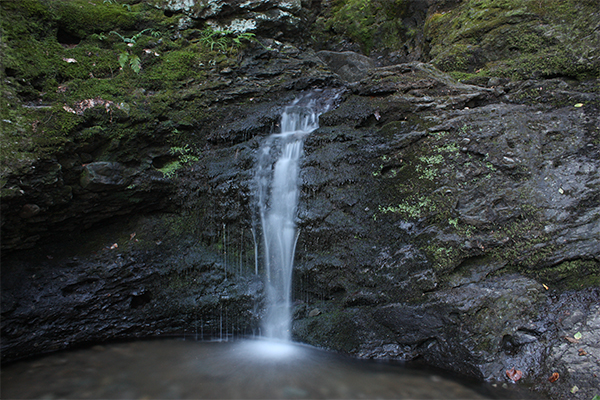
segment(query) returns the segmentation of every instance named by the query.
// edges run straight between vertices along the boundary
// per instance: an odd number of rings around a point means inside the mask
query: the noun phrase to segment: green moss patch
[[[346,37],[359,44],[363,52],[367,54],[373,49],[378,48],[398,49],[401,45],[406,34],[402,21],[402,17],[406,11],[406,6],[403,0],[338,0],[333,3],[332,7],[326,10],[317,22],[316,27],[316,34],[319,35],[328,30],[335,34]]]
[[[494,74],[519,79],[534,76],[567,76],[582,79],[600,77],[600,64],[598,60],[600,45],[597,35],[590,35],[590,27],[597,25],[600,21],[597,11],[597,2],[569,0],[565,1],[549,0],[534,1],[518,0],[492,1],[488,0],[469,0],[449,11],[430,14],[425,26],[426,35],[431,39],[431,55],[433,63],[442,70],[469,73],[488,71]]]
[[[533,272],[526,269],[524,272],[534,276],[538,281],[548,283],[549,287],[565,290],[574,290],[592,287],[596,287],[600,286],[600,262],[593,260],[574,260],[572,261],[566,261],[550,267],[544,268],[543,270]]]
[[[57,152],[71,142],[79,144],[94,140],[135,139],[156,135],[165,144],[179,145],[185,133],[172,135],[177,126],[191,126],[197,123],[212,96],[210,90],[222,84],[221,79],[210,79],[225,67],[235,67],[237,54],[240,48],[253,39],[251,35],[237,35],[227,32],[211,35],[226,48],[211,44],[200,31],[190,30],[185,38],[175,34],[177,16],[165,16],[162,11],[143,2],[132,4],[114,1],[7,0],[1,3],[3,43],[0,52],[4,68],[0,73],[0,82],[2,93],[0,114],[2,129],[1,134],[2,175],[7,174]]]

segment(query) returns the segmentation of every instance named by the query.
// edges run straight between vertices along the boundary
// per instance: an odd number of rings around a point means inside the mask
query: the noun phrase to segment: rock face
[[[124,166],[119,163],[111,162],[96,162],[85,165],[80,181],[81,186],[86,189],[93,191],[100,191],[111,190],[122,188],[128,185],[130,181],[125,179],[123,175]]]
[[[329,68],[338,74],[343,79],[350,82],[355,82],[365,77],[369,70],[373,69],[375,65],[372,59],[357,53],[351,52],[336,52],[323,50],[316,53],[320,58],[328,64]]]
[[[160,40],[143,36],[144,48],[161,55],[143,59],[138,74],[126,65],[116,77],[90,78],[89,85],[103,94],[119,93],[120,98],[97,100],[79,80],[68,76],[75,63],[64,61],[61,83],[47,102],[31,103],[31,92],[42,97],[40,80],[54,86],[57,82],[37,75],[36,87],[20,80],[26,67],[11,61],[5,91],[11,102],[3,127],[12,127],[10,138],[21,140],[2,168],[2,361],[99,341],[174,334],[213,337],[259,333],[263,309],[262,265],[257,243],[253,170],[262,140],[275,129],[283,107],[304,91],[334,87],[340,94],[336,108],[320,116],[320,128],[306,138],[298,219],[299,235],[295,260],[293,334],[296,340],[366,358],[416,360],[478,378],[511,384],[507,370],[520,370],[522,383],[551,398],[588,399],[596,395],[599,383],[600,217],[600,103],[597,80],[577,81],[559,77],[510,81],[501,75],[459,82],[428,63],[412,62],[383,66],[357,53],[315,52],[287,28],[273,24],[252,32],[267,33],[236,51],[201,48],[199,26],[216,19],[221,26],[254,13],[288,12],[307,19],[316,11],[276,2],[162,2],[142,11],[172,28]],[[103,52],[81,28],[79,48]],[[122,17],[123,7],[102,6]],[[83,108],[89,99],[104,106]],[[41,19],[41,8],[25,11]]]
[[[283,34],[298,33],[302,26],[303,9],[300,0],[282,1],[265,0],[237,1],[207,0],[155,0],[149,2],[169,13],[176,13],[184,15],[180,20],[179,26],[185,27],[195,23],[192,21],[206,21],[211,25],[219,29],[229,30],[238,33],[261,31],[272,37],[282,36]]]
[[[597,97],[587,110],[577,106],[588,93],[573,94],[564,106],[561,81],[529,82],[495,89],[453,84],[419,63],[373,70],[370,76],[350,86],[347,98],[337,109],[321,117],[323,127],[307,140],[305,209],[302,215],[297,274],[306,294],[324,313],[314,317],[301,310],[295,326],[298,339],[367,357],[423,359],[446,368],[489,379],[507,379],[505,372],[514,367],[524,372],[524,380],[555,395],[569,385],[576,386],[575,376],[598,379],[575,365],[554,364],[546,353],[577,344],[566,341],[559,328],[562,317],[552,310],[567,306],[570,293],[556,297],[561,290],[581,290],[575,303],[584,308],[585,319],[595,320],[598,295],[598,202],[589,200],[598,186],[597,138],[598,128]],[[529,105],[518,102],[524,88],[533,86],[548,96],[545,104]],[[566,374],[562,389],[546,380],[554,372]],[[560,126],[567,127],[556,144],[551,138]],[[332,170],[345,171],[339,175],[323,173]]]

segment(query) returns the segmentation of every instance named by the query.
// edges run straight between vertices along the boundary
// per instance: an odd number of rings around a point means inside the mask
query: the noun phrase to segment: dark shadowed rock
[[[350,82],[360,81],[367,73],[369,71],[375,67],[374,61],[370,58],[354,52],[336,52],[323,50],[316,53],[325,62],[326,62],[330,69],[339,75],[343,79]]]
[[[82,187],[92,191],[106,191],[120,189],[132,182],[124,177],[125,168],[122,164],[115,162],[93,162],[85,165],[80,181]]]

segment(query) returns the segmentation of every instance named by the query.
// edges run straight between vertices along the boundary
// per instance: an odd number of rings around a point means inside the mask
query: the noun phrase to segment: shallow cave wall
[[[262,282],[256,274],[254,225],[251,192],[255,155],[262,138],[275,130],[282,108],[302,90],[340,84],[339,80],[312,51],[303,51],[291,44],[232,31],[218,36],[207,16],[188,15],[186,10],[169,9],[147,1],[128,4],[76,2],[32,1],[23,4],[3,2],[1,11],[15,22],[9,26],[3,17],[4,58],[2,120],[3,147],[2,180],[2,361],[99,341],[171,334],[223,337],[258,334],[263,309]],[[226,9],[228,17],[249,11]],[[276,28],[267,24],[264,33]]]

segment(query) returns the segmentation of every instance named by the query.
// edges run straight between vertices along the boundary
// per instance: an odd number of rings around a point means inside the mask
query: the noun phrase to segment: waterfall
[[[292,274],[295,249],[298,236],[296,224],[296,215],[300,190],[299,169],[300,159],[302,155],[304,138],[318,127],[318,116],[327,110],[335,98],[324,101],[322,96],[315,98],[318,94],[314,92],[296,100],[283,111],[278,132],[269,136],[259,150],[256,173],[257,205],[263,242],[263,253],[266,288],[267,310],[263,325],[263,335],[268,338],[286,341],[290,339]]]

